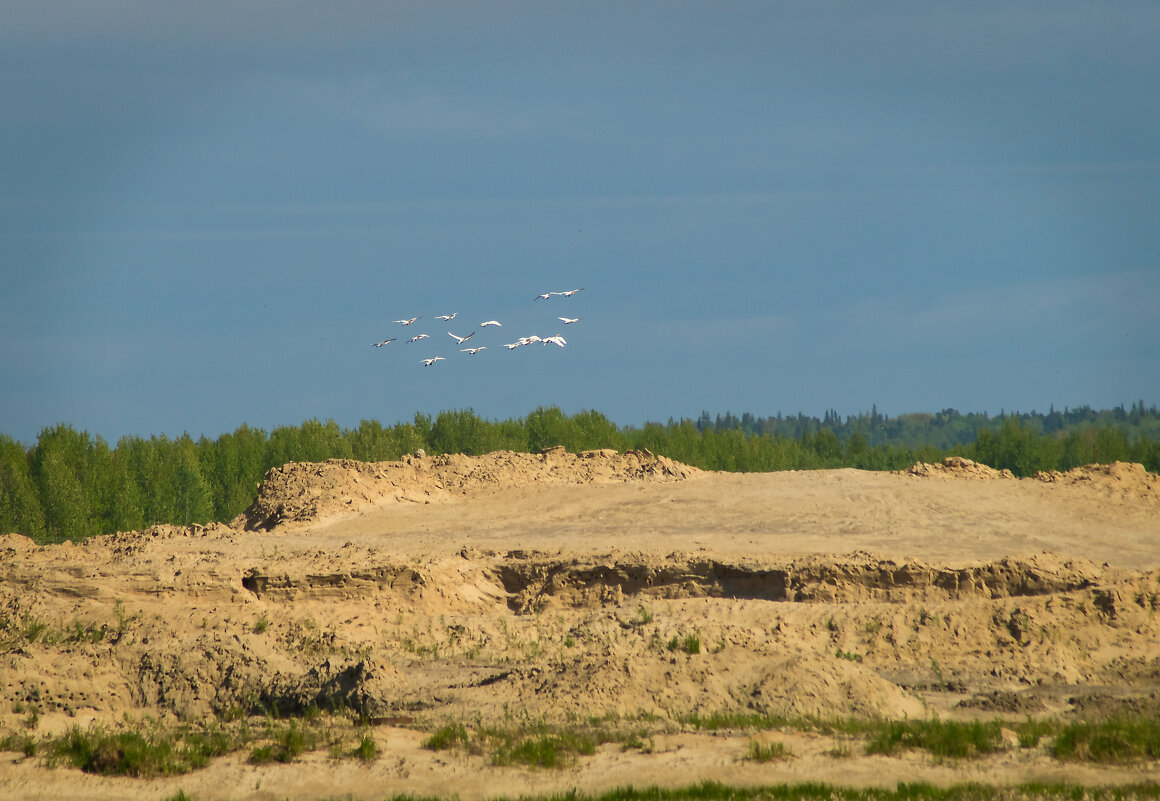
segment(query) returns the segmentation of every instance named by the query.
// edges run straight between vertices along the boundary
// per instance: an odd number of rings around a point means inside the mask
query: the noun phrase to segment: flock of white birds
[[[563,349],[567,344],[564,337],[558,333],[552,336],[542,337],[537,335],[521,336],[513,342],[503,344],[504,349],[513,350],[526,345],[539,344],[544,345],[553,344]],[[577,289],[547,292],[535,296],[534,300],[549,300],[554,296],[571,297],[582,291],[584,287]],[[447,335],[455,341],[456,345],[462,345],[475,336],[476,330],[463,337],[447,330]],[[462,347],[459,351],[474,356],[487,349],[486,345]],[[431,339],[431,335],[427,333],[420,333],[406,340],[405,345]],[[429,367],[440,361],[447,359],[438,355],[422,359],[420,363],[425,367]],[[415,324],[423,316],[418,316],[392,321],[405,327]],[[497,320],[487,320],[480,323],[477,330],[489,327],[502,327],[502,323]],[[437,315],[433,319],[449,323],[457,318],[458,312],[450,314]],[[397,341],[399,337],[392,337],[370,345],[379,349]],[[566,325],[578,323],[581,318],[560,316],[555,319]]]

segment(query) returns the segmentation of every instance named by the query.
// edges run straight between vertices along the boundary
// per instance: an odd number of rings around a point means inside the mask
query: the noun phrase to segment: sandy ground
[[[1011,748],[984,759],[936,762],[926,755],[867,756],[832,737],[794,730],[701,732],[679,722],[683,716],[724,711],[818,717],[957,718],[1096,717],[1116,711],[1160,714],[1160,478],[1124,463],[1020,480],[961,459],[893,474],[845,470],[742,475],[705,473],[647,453],[592,452],[578,455],[557,452],[408,458],[399,462],[294,464],[270,471],[255,505],[230,526],[158,527],[40,549],[19,535],[0,537],[0,602],[8,628],[0,632],[0,731],[48,736],[77,725],[128,726],[201,721],[259,700],[269,707],[338,702],[367,709],[381,757],[369,766],[315,752],[290,765],[253,766],[241,751],[184,776],[151,780],[96,777],[10,752],[0,753],[0,798],[157,799],[184,790],[192,799],[375,798],[401,793],[456,795],[463,799],[636,785],[683,785],[707,779],[744,784],[811,780],[848,784],[1067,781],[1101,784],[1160,779],[1160,764],[1103,767],[1059,762],[1040,749]],[[593,715],[620,722],[648,720],[649,747],[624,750],[614,743],[560,771],[491,766],[485,756],[420,748],[428,732],[444,722],[506,725],[586,721]],[[752,739],[785,742],[793,757],[765,765],[744,759]],[[703,645],[696,654],[666,646],[692,635]]]

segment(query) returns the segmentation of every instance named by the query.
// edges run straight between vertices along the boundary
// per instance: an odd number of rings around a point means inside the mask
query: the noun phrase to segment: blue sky
[[[645,2],[307,2],[303,0],[161,4],[139,1],[0,3],[0,431],[26,442],[57,421],[103,436],[205,434],[331,418],[346,426],[468,407],[488,418],[521,417],[539,406],[600,410],[622,426],[724,411],[770,413],[983,411],[1160,402],[1160,102],[1160,4],[1153,2]],[[568,347],[502,348],[520,335],[564,333]],[[475,331],[484,351],[470,358],[445,334]],[[533,302],[536,293],[581,288],[577,296]],[[410,329],[390,321],[422,314]],[[453,326],[432,318],[458,311]],[[583,318],[565,329],[556,316]],[[426,370],[421,358],[448,357]]]

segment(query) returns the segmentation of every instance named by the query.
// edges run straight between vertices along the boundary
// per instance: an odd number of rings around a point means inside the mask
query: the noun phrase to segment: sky
[[[463,408],[489,419],[521,418],[540,406],[599,411],[621,426],[718,413],[788,414],[1022,411],[1160,403],[1160,4],[1150,0],[944,0],[701,2],[409,2],[267,0],[160,3],[143,0],[0,2],[0,432],[30,445],[42,429],[63,422],[115,443],[122,435],[217,436],[245,424],[266,429],[313,420],[396,422]],[[568,345],[502,346],[531,335],[564,334]],[[463,354],[448,332],[467,336],[487,350]]]

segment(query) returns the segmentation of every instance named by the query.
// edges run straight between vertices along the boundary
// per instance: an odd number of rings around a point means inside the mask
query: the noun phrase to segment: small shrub
[[[254,624],[253,629],[254,633],[263,633],[269,628],[269,623],[265,614],[263,613]]]

